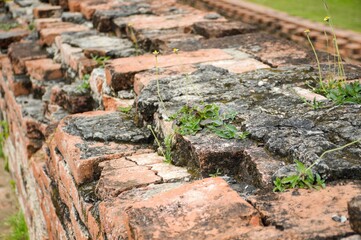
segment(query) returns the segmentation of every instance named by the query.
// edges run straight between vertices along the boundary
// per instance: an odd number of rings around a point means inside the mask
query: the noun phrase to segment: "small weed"
[[[171,149],[173,136],[171,135],[166,136],[164,140],[165,150],[163,147],[161,143],[155,133],[151,125],[148,125],[147,127],[151,132],[154,137],[155,141],[156,142],[158,146],[158,150],[160,153],[164,158],[165,159],[164,162],[169,163],[171,163],[172,159],[171,156]]]
[[[0,121],[0,158],[5,158],[4,151],[3,153],[3,148],[5,141],[9,136],[9,126],[7,122],[3,120],[4,121]]]
[[[214,178],[222,175],[222,174],[221,170],[217,168],[216,172],[212,174],[208,174],[210,175],[208,176]]]
[[[18,23],[0,23],[0,30],[9,31],[11,29],[19,27],[21,25]]]
[[[9,181],[12,190],[15,192],[16,190],[16,182],[14,180],[10,180],[10,183]]]
[[[91,54],[92,59],[95,61],[96,61],[97,65],[101,68],[104,68],[105,66],[105,62],[109,60],[111,58],[108,56],[99,56]]]
[[[332,40],[332,44],[334,51],[334,66],[335,72],[331,72],[331,66],[328,55],[329,73],[328,71],[326,80],[323,78],[321,69],[320,64],[317,53],[313,44],[309,36],[310,30],[305,30],[306,36],[310,44],[316,59],[318,68],[319,76],[319,82],[317,87],[312,89],[317,93],[319,93],[325,96],[337,104],[352,103],[361,103],[361,85],[359,82],[349,83],[346,82],[346,77],[341,55],[340,54],[336,36],[333,25],[333,20],[330,16],[330,11],[328,6],[326,0],[322,0],[327,14],[323,21],[329,26],[331,30]],[[328,50],[328,35],[326,31],[323,32],[326,38],[326,46]]]
[[[205,128],[216,134],[218,136],[222,138],[229,139],[237,138],[238,139],[243,139],[247,137],[248,133],[246,132],[239,132],[231,123],[235,118],[237,114],[236,112],[232,112],[220,114],[220,108],[215,104],[203,104],[198,106],[192,107],[186,105],[183,107],[176,113],[170,116],[170,120],[176,120],[178,127],[176,128],[176,132],[182,135],[194,135],[198,132]]]
[[[80,91],[88,91],[90,88],[90,84],[89,80],[90,76],[91,75],[87,74],[83,76],[82,82],[78,87],[77,89]]]
[[[8,218],[5,223],[6,225],[10,226],[11,230],[11,231],[8,235],[4,236],[6,240],[28,240],[29,238],[27,225],[25,220],[24,215],[20,210],[19,212]]]
[[[32,31],[35,30],[35,26],[34,21],[31,21],[28,25],[28,30]]]
[[[165,162],[170,164],[172,161],[171,151],[173,138],[173,135],[167,135],[164,140],[165,152],[164,151]]]
[[[278,192],[283,192],[288,189],[298,188],[302,188],[315,189],[325,188],[325,181],[321,178],[319,174],[313,174],[312,169],[316,164],[318,164],[325,155],[332,152],[341,150],[351,145],[361,142],[361,138],[357,140],[349,143],[337,148],[328,150],[322,153],[320,157],[312,164],[306,168],[304,164],[296,160],[295,159],[297,174],[282,178],[278,178],[273,182],[275,186],[273,190],[275,192],[280,191]]]
[[[317,98],[314,98],[311,102],[306,99],[307,98],[302,98],[303,102],[314,110],[316,110],[322,108],[323,104],[323,102],[320,102],[315,99]]]
[[[155,57],[155,64],[156,74],[157,88],[157,92],[160,103],[163,109],[166,111],[166,109],[162,98],[160,93],[159,76],[159,71],[158,60],[158,56],[160,53],[159,51],[155,50],[154,49],[153,54]]]
[[[296,169],[298,173],[298,174],[282,178],[283,179],[277,178],[274,182],[275,186],[273,190],[275,192],[277,191],[282,192],[286,190],[286,189],[301,188],[316,189],[325,188],[325,185],[324,180],[322,180],[319,174],[314,175],[311,168],[306,168],[304,164],[296,160],[295,161],[296,165]]]
[[[133,106],[131,105],[132,106],[124,107],[119,107],[118,110],[123,113],[127,114],[131,111]]]

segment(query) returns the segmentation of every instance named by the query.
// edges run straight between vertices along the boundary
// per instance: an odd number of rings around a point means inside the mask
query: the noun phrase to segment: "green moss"
[[[11,230],[11,232],[7,235],[4,236],[4,239],[7,240],[27,240],[29,239],[28,228],[25,219],[24,215],[21,210],[19,212],[8,218],[5,223],[6,225],[10,226]]]

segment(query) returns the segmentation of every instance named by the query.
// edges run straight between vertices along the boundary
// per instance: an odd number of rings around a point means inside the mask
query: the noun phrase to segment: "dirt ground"
[[[7,218],[16,213],[17,213],[18,209],[17,199],[15,193],[12,189],[10,182],[11,178],[9,173],[4,170],[4,163],[5,163],[3,159],[0,159],[0,239],[3,239],[5,235],[10,231],[9,226],[5,226],[7,225],[5,223]]]

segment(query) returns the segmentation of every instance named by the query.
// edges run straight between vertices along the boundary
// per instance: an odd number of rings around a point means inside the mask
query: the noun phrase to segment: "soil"
[[[10,184],[11,178],[10,174],[4,170],[4,165],[5,161],[2,159],[0,159],[0,239],[4,239],[2,238],[10,231],[10,227],[5,224],[6,220],[11,216],[16,213],[17,213],[18,209],[17,200],[16,195]]]

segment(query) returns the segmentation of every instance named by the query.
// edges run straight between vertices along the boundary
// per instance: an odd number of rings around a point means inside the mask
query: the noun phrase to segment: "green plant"
[[[216,172],[212,174],[209,174],[209,177],[213,177],[214,178],[222,175],[222,174],[221,170],[217,168]]]
[[[172,140],[173,136],[171,135],[166,136],[164,140],[165,150],[163,147],[161,143],[155,133],[151,125],[148,125],[147,127],[151,132],[154,137],[156,144],[157,142],[158,150],[160,153],[164,158],[164,162],[169,163],[171,163],[172,159],[171,156],[171,152]]]
[[[34,21],[30,21],[32,22],[29,22],[28,26],[28,30],[32,31],[35,30],[35,25]]]
[[[321,179],[320,175],[316,173],[315,175],[313,174],[312,169],[308,168],[306,168],[304,164],[296,160],[295,159],[297,174],[282,178],[283,179],[277,178],[274,182],[275,186],[273,190],[275,192],[277,191],[282,192],[286,190],[287,189],[300,188],[317,189],[324,188],[325,186],[324,180]]]
[[[161,105],[164,110],[166,111],[166,109],[162,98],[160,92],[159,75],[158,57],[158,56],[160,53],[159,51],[155,50],[154,49],[153,54],[155,57],[155,67],[156,73],[157,89],[157,94]]]
[[[323,105],[323,102],[320,102],[316,100],[316,96],[312,101],[309,101],[305,98],[303,97],[302,99],[304,103],[310,107],[314,110],[320,109]]]
[[[123,113],[127,114],[131,111],[133,106],[132,105],[125,107],[120,107],[122,106],[118,107],[118,109],[119,111]]]
[[[171,149],[172,147],[173,135],[171,134],[169,135],[167,135],[164,139],[165,153],[164,151],[165,162],[170,164],[172,161]]]
[[[16,182],[15,181],[11,179],[9,183],[10,183],[11,188],[15,193],[16,189]]]
[[[11,232],[7,235],[3,237],[8,240],[28,240],[29,238],[28,230],[27,225],[25,220],[24,215],[20,210],[19,212],[8,218],[5,223],[6,225],[10,226],[11,230]]]
[[[0,23],[0,30],[9,31],[11,29],[16,28],[20,26],[20,24],[15,22],[16,23]]]
[[[81,84],[76,88],[80,91],[88,91],[90,88],[90,84],[89,80],[90,76],[89,74],[85,74],[83,77]]]
[[[0,158],[5,158],[4,152],[3,151],[3,147],[6,140],[9,136],[9,126],[7,122],[3,120],[4,121],[0,121]]]
[[[361,139],[359,139],[354,141],[337,148],[331,149],[323,152],[320,156],[313,164],[306,168],[304,164],[296,160],[295,161],[297,174],[282,178],[278,178],[273,182],[275,186],[273,190],[275,192],[280,191],[278,192],[283,192],[288,189],[298,188],[302,188],[315,189],[325,188],[325,181],[321,178],[319,174],[313,174],[312,169],[314,166],[318,164],[325,155],[332,152],[341,150],[351,145],[361,142]]]
[[[176,120],[178,127],[174,130],[178,133],[182,135],[194,135],[203,129],[207,129],[214,133],[218,136],[222,138],[229,139],[235,138],[242,139],[246,138],[248,134],[247,132],[239,132],[231,123],[235,118],[237,114],[236,112],[231,112],[220,114],[220,110],[219,106],[213,103],[214,104],[203,104],[196,106],[192,107],[188,105],[183,106],[178,112],[170,116],[170,120]]]
[[[102,68],[106,67],[105,66],[105,62],[109,60],[111,58],[108,56],[99,56],[91,54],[92,59],[95,61],[96,61],[97,65]]]

